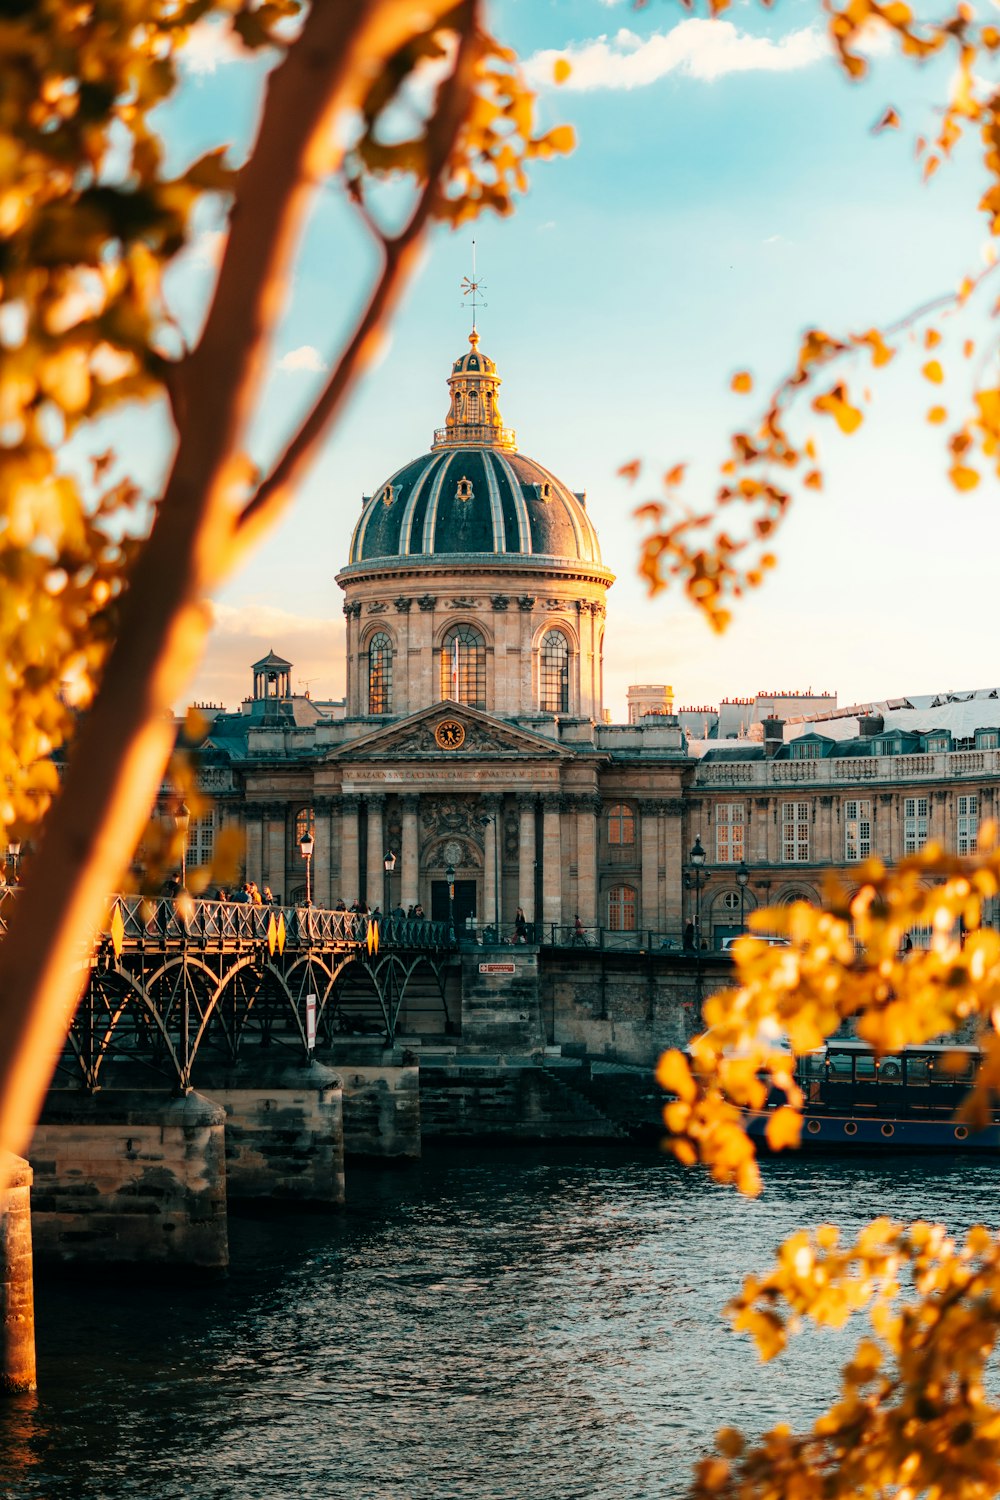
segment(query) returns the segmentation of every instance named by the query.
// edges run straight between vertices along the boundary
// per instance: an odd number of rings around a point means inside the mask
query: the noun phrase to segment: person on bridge
[[[575,918],[572,944],[576,946],[588,946],[588,941],[586,933],[579,914],[576,914]]]

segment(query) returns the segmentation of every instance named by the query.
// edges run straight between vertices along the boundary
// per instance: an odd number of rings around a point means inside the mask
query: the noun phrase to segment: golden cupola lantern
[[[479,351],[479,335],[474,327],[469,337],[470,350],[455,362],[448,380],[450,392],[450,404],[445,427],[435,431],[432,451],[461,447],[489,447],[511,452],[516,451],[516,433],[504,426],[499,404],[499,388],[501,384],[494,361]]]

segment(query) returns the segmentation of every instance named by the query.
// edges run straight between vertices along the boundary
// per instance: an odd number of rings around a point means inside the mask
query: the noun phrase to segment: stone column
[[[366,897],[369,907],[381,906],[383,898],[384,874],[383,860],[385,852],[384,818],[386,798],[384,794],[366,795],[368,821],[367,838],[367,884]]]
[[[284,898],[287,894],[285,846],[285,809],[280,806],[271,805],[266,810],[266,857],[264,861],[264,882]]]
[[[419,795],[407,795],[402,797],[402,834],[400,903],[406,909],[419,900]]]
[[[666,800],[662,807],[665,817],[665,885],[664,922],[665,931],[676,939],[680,939],[684,924],[683,908],[684,902],[683,877],[687,851],[691,845],[685,843],[683,822],[684,802],[677,797]]]
[[[413,599],[399,596],[394,602],[397,617],[396,626],[396,648],[394,652],[391,712],[396,716],[404,716],[410,712],[409,701],[409,680],[410,622],[409,617]],[[403,905],[408,904],[404,898]]]
[[[658,851],[658,804],[649,800],[639,801],[641,821],[641,916],[640,927],[645,931],[657,931],[659,926],[658,917],[658,870],[659,866]]]
[[[31,1166],[20,1158],[0,1153],[0,1397],[34,1390],[36,1385],[30,1192],[33,1176]]]
[[[493,926],[499,899],[497,883],[498,876],[502,881],[502,873],[500,869],[500,843],[499,839],[502,814],[502,802],[499,796],[492,794],[481,798],[482,817],[489,820],[484,827],[484,855],[483,910],[480,914],[481,923]],[[503,914],[501,910],[499,921],[503,922]]]
[[[333,903],[331,874],[334,853],[333,844],[333,819],[329,800],[317,800],[313,803],[315,819],[315,841],[312,862],[312,891],[314,904],[319,908],[329,910]],[[287,885],[281,889],[287,891]]]
[[[542,920],[545,940],[550,941],[552,925],[560,926],[562,922],[561,885],[562,879],[561,828],[561,797],[557,795],[546,795],[543,799],[542,906]]]
[[[534,913],[535,874],[536,854],[535,823],[536,797],[532,794],[518,797],[519,828],[518,905],[522,908],[527,922],[531,923],[535,920]]]
[[[359,827],[360,799],[354,795],[345,795],[341,801],[341,889],[339,893],[349,908],[359,898],[360,892],[359,847]]]
[[[597,820],[601,806],[599,797],[581,797],[577,805],[577,865],[578,871],[577,910],[584,927],[597,926]]]
[[[249,806],[246,815],[246,878],[259,884],[264,881],[263,864],[263,818],[262,809],[258,806]]]

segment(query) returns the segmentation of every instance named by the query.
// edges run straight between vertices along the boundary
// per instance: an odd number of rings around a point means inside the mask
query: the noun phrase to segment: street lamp
[[[7,851],[9,860],[12,866],[13,874],[13,878],[12,883],[16,885],[17,881],[17,870],[21,847],[20,841],[13,840],[8,843]]]
[[[177,808],[173,816],[175,830],[181,835],[181,889],[186,891],[186,864],[190,818],[190,811],[186,804],[182,801]]]
[[[389,921],[391,891],[390,886],[391,876],[395,869],[396,863],[396,854],[390,850],[385,855],[383,860],[384,872],[384,891],[383,914],[385,923]]]
[[[306,868],[306,906],[311,907],[311,877],[310,864],[314,846],[314,838],[308,827],[299,840],[300,852],[305,860]]]
[[[695,946],[700,952],[701,944],[700,910],[701,906],[701,891],[711,876],[703,870],[706,858],[706,854],[700,842],[700,836],[697,836],[693,847],[689,855],[690,870],[685,873],[685,887],[695,892]]]
[[[741,934],[745,932],[745,896],[751,873],[745,861],[741,861],[736,873],[736,879],[739,887],[740,897],[740,928]]]
[[[499,828],[497,816],[486,814],[479,818],[480,825],[484,828],[492,824],[494,832],[493,866],[494,880],[494,943],[500,944],[500,900],[499,877]]]
[[[448,909],[449,939],[450,943],[455,943],[454,908],[455,880],[455,869],[450,863],[446,869],[445,874],[448,887]]]

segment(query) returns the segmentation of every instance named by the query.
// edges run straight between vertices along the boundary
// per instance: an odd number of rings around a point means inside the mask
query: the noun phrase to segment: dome
[[[480,555],[554,558],[602,566],[597,534],[585,510],[584,495],[573,492],[538,462],[517,453],[515,433],[503,426],[498,397],[500,382],[494,362],[478,350],[479,336],[473,329],[470,351],[454,362],[448,381],[452,397],[445,427],[436,431],[431,451],[401,467],[365,501],[350,545],[349,566],[391,559]]]

